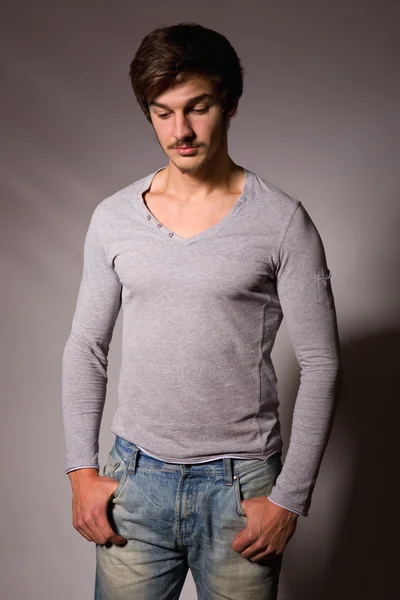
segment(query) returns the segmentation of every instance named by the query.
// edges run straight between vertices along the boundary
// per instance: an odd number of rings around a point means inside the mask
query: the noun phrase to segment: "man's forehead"
[[[163,108],[168,104],[175,103],[186,104],[198,101],[215,99],[214,91],[210,82],[203,78],[199,77],[193,77],[178,83],[172,86],[154,98],[149,102],[149,106],[158,106]]]

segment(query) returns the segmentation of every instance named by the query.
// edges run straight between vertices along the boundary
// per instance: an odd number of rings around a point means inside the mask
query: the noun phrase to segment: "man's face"
[[[192,77],[172,87],[153,99],[149,106],[151,119],[160,145],[170,161],[183,173],[195,173],[207,164],[213,156],[226,151],[227,120],[222,111],[222,107],[214,93],[212,86],[206,79],[199,77]],[[180,152],[178,148],[189,148]]]

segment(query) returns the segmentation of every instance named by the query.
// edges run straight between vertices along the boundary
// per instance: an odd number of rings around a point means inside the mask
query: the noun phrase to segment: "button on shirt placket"
[[[173,232],[169,232],[169,237],[173,237],[174,233]],[[161,228],[162,226],[162,224],[158,222],[157,225],[158,228]],[[147,215],[147,220],[150,220],[151,219],[151,215]]]

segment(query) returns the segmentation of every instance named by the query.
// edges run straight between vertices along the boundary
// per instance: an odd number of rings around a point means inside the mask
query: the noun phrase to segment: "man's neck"
[[[228,159],[224,165],[219,164],[217,168],[213,165],[205,166],[204,170],[199,171],[195,173],[183,173],[171,162],[166,169],[160,172],[159,184],[157,188],[164,193],[177,197],[182,202],[194,202],[203,200],[217,193],[222,194],[234,193],[238,186],[238,181],[241,177],[243,170],[240,166],[236,165],[228,155]]]

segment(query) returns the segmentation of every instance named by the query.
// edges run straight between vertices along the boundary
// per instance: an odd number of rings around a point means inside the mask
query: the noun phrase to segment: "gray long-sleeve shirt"
[[[293,415],[291,437],[283,468],[269,497],[274,502],[303,516],[308,514],[312,493],[330,432],[340,384],[339,340],[331,277],[320,235],[302,203],[246,168],[244,189],[229,213],[205,231],[186,239],[165,227],[148,209],[142,196],[159,169],[100,202],[93,213],[85,240],[83,272],[72,327],[63,352],[62,398],[66,446],[66,471],[89,466],[98,467],[98,438],[106,391],[109,346],[119,311],[123,306],[122,360],[118,388],[118,405],[110,431],[132,442],[156,458],[167,462],[196,463],[226,456],[263,460],[282,449],[276,376],[270,355],[283,315],[301,371],[300,382]]]

